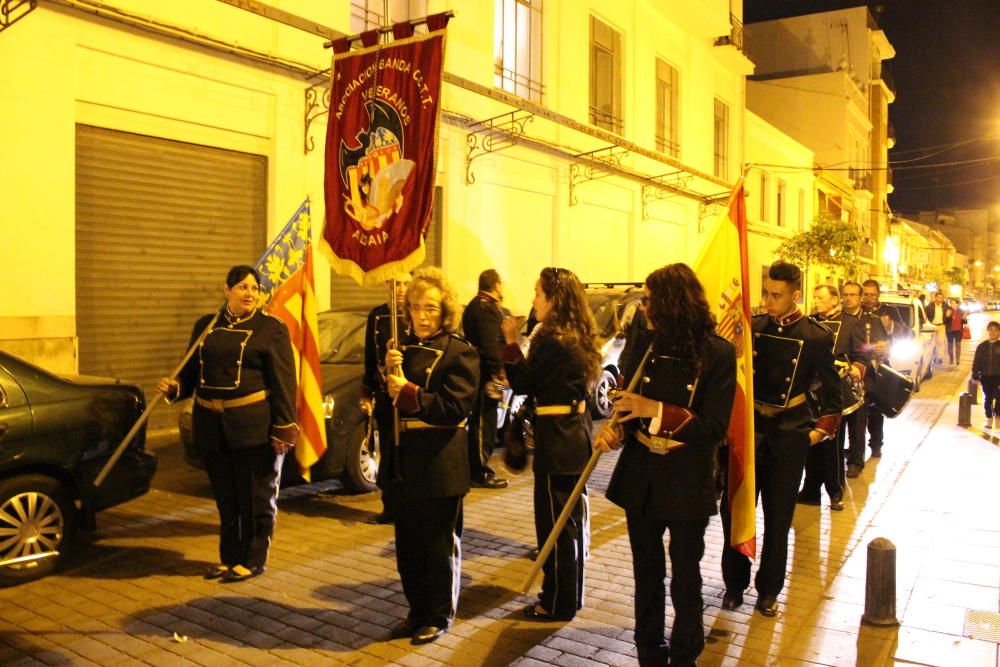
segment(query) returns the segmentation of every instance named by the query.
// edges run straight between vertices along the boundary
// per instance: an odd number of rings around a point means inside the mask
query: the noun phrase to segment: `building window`
[[[678,128],[678,72],[674,67],[662,60],[656,58],[656,145],[658,150],[674,157],[679,157]]]
[[[728,130],[729,120],[729,110],[727,105],[722,101],[716,98],[714,102],[714,176],[728,180],[728,146],[729,134]]]
[[[776,222],[779,227],[784,227],[786,224],[785,212],[786,200],[786,182],[780,179],[777,181],[776,200]]]
[[[622,53],[621,34],[595,17],[591,17],[590,28],[590,122],[594,125],[619,134],[623,132],[621,57]]]
[[[532,101],[541,102],[542,96],[541,78],[542,30],[541,0],[495,0],[494,40],[495,48],[494,81],[495,87]]]
[[[351,0],[350,30],[354,33],[359,33],[386,25],[384,14],[386,4],[384,0]],[[428,0],[388,0],[389,22],[392,23],[426,16]],[[418,33],[426,28],[422,26],[417,28]]]
[[[769,199],[770,177],[768,173],[762,170],[760,173],[760,188],[759,219],[760,222],[767,222],[769,218]]]
[[[806,194],[804,190],[800,189],[798,193],[798,230],[801,231],[805,229],[806,211]]]

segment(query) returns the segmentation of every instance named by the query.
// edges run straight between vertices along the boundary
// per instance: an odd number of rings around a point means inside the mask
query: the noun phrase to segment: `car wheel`
[[[75,525],[75,509],[61,485],[54,479],[41,475],[23,475],[3,480],[0,484],[0,561],[24,559],[0,568],[0,584],[8,585],[31,581],[46,576],[54,570],[60,558],[60,554]]]
[[[379,444],[379,435],[377,429],[373,429],[369,438],[368,425],[368,420],[359,423],[355,428],[348,441],[344,482],[351,490],[361,493],[373,492],[378,489],[376,482],[381,456],[381,452]]]
[[[612,409],[612,402],[611,398],[613,390],[617,388],[617,382],[615,376],[608,369],[603,369],[590,400],[590,407],[592,416],[597,419],[606,419],[611,415]]]

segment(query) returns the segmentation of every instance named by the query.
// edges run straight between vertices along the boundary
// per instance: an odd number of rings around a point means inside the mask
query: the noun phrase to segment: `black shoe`
[[[721,607],[722,609],[731,611],[736,610],[743,605],[743,596],[741,592],[726,590],[722,599],[722,603]]]
[[[647,665],[665,666],[669,664],[669,644],[665,642],[658,645],[641,645],[637,646],[637,656],[640,667]]]
[[[224,577],[229,571],[229,566],[222,564],[212,565],[204,574],[203,578],[207,580],[212,580]]]
[[[853,464],[848,464],[846,474],[846,478],[857,478],[860,474],[863,468],[864,467]]]
[[[575,617],[572,615],[562,615],[554,614],[544,611],[537,603],[533,603],[524,608],[523,615],[530,620],[545,622],[557,621],[562,622],[570,621]]]
[[[383,511],[367,520],[367,523],[381,525],[390,525],[394,523],[394,517],[391,513]]]
[[[392,627],[390,631],[390,639],[399,639],[407,637],[412,637],[420,627],[417,622],[409,618]]]
[[[493,489],[500,489],[507,488],[509,484],[506,479],[498,478],[494,475],[490,474],[479,480],[475,481],[473,485],[480,488]]]
[[[422,626],[415,631],[411,640],[411,644],[416,645],[425,644],[435,641],[447,632],[446,628],[433,626]]]
[[[800,504],[815,506],[821,506],[821,500],[818,495],[814,496],[803,491],[798,494],[796,501],[799,505]]]
[[[775,617],[778,614],[779,608],[776,598],[769,596],[759,597],[756,608],[763,616],[771,618]]]
[[[873,447],[871,454],[871,458],[881,458],[882,456],[882,452],[881,448],[874,449]]]
[[[843,498],[831,498],[830,503],[830,509],[834,511],[842,511],[846,508],[842,499]]]
[[[537,560],[538,555],[539,557],[540,550],[539,548],[535,548],[528,554],[528,558],[533,561]]]
[[[222,575],[222,583],[233,583],[243,581],[258,576],[264,572],[265,568],[262,566],[250,568],[240,565],[236,565],[229,569],[226,573]]]

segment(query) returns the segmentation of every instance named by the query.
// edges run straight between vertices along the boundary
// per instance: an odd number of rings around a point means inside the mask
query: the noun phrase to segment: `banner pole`
[[[391,349],[399,349],[398,332],[398,304],[396,295],[397,289],[397,279],[394,275],[389,282],[390,325],[391,329]],[[399,411],[394,402],[393,407],[393,445],[392,449],[393,463],[393,482],[402,482],[399,453],[400,437],[400,420]],[[399,366],[387,369],[387,373],[396,373],[403,375]]]
[[[94,480],[94,488],[100,487],[112,468],[117,462],[135,436],[164,397],[158,390],[155,397],[150,401],[145,410],[118,446],[115,451]],[[218,310],[212,319],[188,350],[180,362],[169,375],[173,380],[181,371],[217,321],[219,316]]]

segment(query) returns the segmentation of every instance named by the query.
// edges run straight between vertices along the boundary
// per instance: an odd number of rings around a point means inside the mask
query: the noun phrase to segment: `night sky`
[[[1000,216],[1000,45],[997,38],[1000,27],[1000,0],[886,0],[868,3],[897,54],[889,61],[896,84],[896,101],[890,106],[889,116],[896,130],[897,143],[888,156],[894,172],[895,192],[888,197],[892,210],[903,212],[941,208],[991,208],[993,215]],[[744,23],[748,23],[864,5],[864,0],[744,0]],[[929,167],[943,163],[965,163]]]

